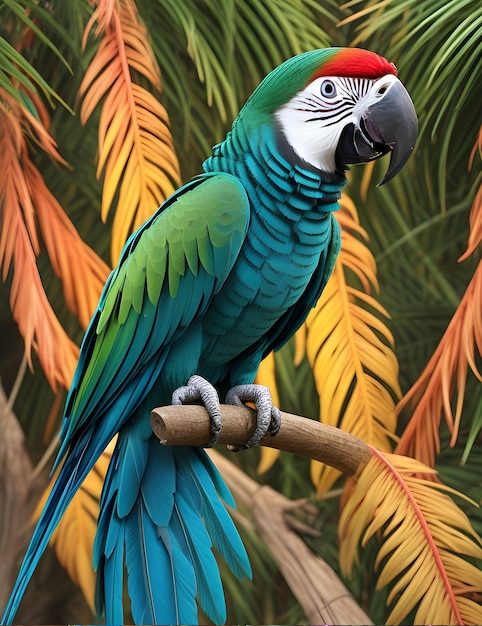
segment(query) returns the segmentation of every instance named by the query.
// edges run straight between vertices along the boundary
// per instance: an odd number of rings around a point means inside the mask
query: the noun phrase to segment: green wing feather
[[[68,402],[70,407],[64,427],[62,455],[73,432],[95,412],[97,417],[114,399],[113,394],[120,395],[136,376],[148,375],[149,359],[155,352],[157,360],[162,352],[168,353],[171,339],[180,337],[203,312],[213,296],[222,286],[238,255],[245,237],[249,219],[249,204],[245,190],[236,178],[227,174],[207,174],[180,188],[126,244],[119,264],[110,277],[84,341],[86,345],[75,376]]]

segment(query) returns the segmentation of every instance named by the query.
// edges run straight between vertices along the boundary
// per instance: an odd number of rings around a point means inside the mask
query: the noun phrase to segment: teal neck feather
[[[280,136],[273,123],[269,123],[253,126],[248,133],[244,125],[238,121],[224,141],[214,147],[212,156],[204,162],[203,169],[207,172],[224,172],[232,174],[242,181],[252,205],[252,210],[261,217],[267,210],[270,214],[269,221],[273,230],[273,218],[293,224],[301,220],[305,221],[309,213],[309,219],[323,218],[328,213],[338,209],[341,190],[346,183],[345,177],[337,179],[330,174],[321,172],[302,162]]]

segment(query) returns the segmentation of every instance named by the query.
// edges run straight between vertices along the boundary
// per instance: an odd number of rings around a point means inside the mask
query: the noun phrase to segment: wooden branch
[[[280,430],[276,436],[266,435],[260,444],[323,462],[350,476],[355,476],[359,474],[372,456],[369,446],[358,438],[337,428],[328,426],[314,420],[283,412]],[[151,425],[154,432],[164,445],[181,445],[204,446],[211,438],[210,419],[205,407],[196,405],[171,405],[153,409],[151,416]],[[256,412],[248,407],[221,405],[223,425],[218,443],[239,446],[246,442],[254,430],[256,422]]]
[[[286,513],[293,513],[295,503],[267,485],[261,486],[225,457],[213,450],[208,451],[238,503],[242,503],[252,514],[260,536],[271,553],[287,583],[303,609],[308,623],[315,624],[373,624],[331,567],[318,555],[314,553],[291,527],[287,521]]]

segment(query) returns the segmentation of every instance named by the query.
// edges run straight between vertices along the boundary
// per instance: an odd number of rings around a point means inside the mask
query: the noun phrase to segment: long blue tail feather
[[[244,545],[229,514],[218,496],[218,492],[226,504],[235,507],[234,500],[217,470],[203,450],[194,450],[194,455],[192,449],[182,449],[182,455],[185,451],[191,458],[183,466],[191,475],[191,479],[195,483],[200,495],[200,504],[202,508],[203,518],[212,541],[236,576],[241,577],[245,575],[251,576],[251,569],[246,569],[249,563]]]
[[[94,564],[101,571],[96,596],[99,610],[105,608],[106,623],[119,623],[123,615],[111,600],[112,594],[119,598],[123,585],[123,555],[128,572],[127,583],[135,623],[193,623],[197,621],[197,598],[205,614],[217,624],[226,620],[224,594],[217,564],[212,548],[213,544],[225,558],[236,576],[252,575],[247,554],[231,519],[220,499],[220,495],[233,505],[232,497],[219,474],[204,451],[196,448],[164,448],[152,434],[145,440],[144,423],[131,421],[121,430],[104,485],[99,523],[94,549]]]
[[[190,556],[185,544],[181,544],[176,540],[180,535],[172,533],[168,527],[157,527],[157,531],[160,539],[164,545],[169,557],[169,562],[171,569],[171,577],[173,585],[172,599],[176,608],[176,612],[178,623],[197,623],[196,580],[192,564],[189,559]],[[172,517],[171,525],[176,523],[177,514]]]
[[[195,597],[194,575],[186,580],[191,571],[182,552],[177,553],[160,539],[157,528],[152,522],[140,497],[131,512],[125,520],[126,562],[128,574],[128,590],[131,601],[131,611],[136,624],[155,624],[166,623],[173,624],[197,622],[197,607]],[[111,587],[110,581],[105,579],[110,593]],[[107,623],[111,623],[111,616],[106,615]],[[182,588],[184,594],[179,598],[179,593]]]
[[[152,434],[146,439],[149,430],[144,423],[131,419],[129,425],[121,430],[105,481],[101,501],[101,512],[94,547],[93,562],[97,572],[96,605],[100,615],[104,610],[107,623],[123,623],[123,583],[125,566],[128,573],[128,589],[132,604],[132,613],[136,623],[193,623],[197,621],[197,598],[206,615],[216,623],[225,622],[224,596],[217,564],[210,545],[217,547],[237,576],[252,576],[246,552],[232,521],[220,499],[220,495],[229,505],[234,504],[230,492],[204,450],[195,448],[164,448]],[[4,624],[12,623],[26,587],[51,536],[72,498],[102,451],[98,440],[85,431],[76,441],[75,452],[68,455],[50,494],[35,530],[2,620]]]
[[[225,622],[226,616],[224,596],[221,580],[215,558],[211,549],[212,543],[201,518],[195,512],[192,501],[184,498],[180,493],[176,499],[176,511],[179,525],[178,529],[175,524],[171,525],[173,533],[178,535],[182,533],[186,540],[189,551],[189,560],[192,564],[195,575],[200,603],[207,616],[216,624],[221,624]]]

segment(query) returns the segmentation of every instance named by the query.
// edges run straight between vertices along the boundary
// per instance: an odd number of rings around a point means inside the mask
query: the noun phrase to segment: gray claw
[[[245,402],[254,402],[257,414],[257,423],[253,434],[247,442],[241,446],[234,447],[230,447],[231,450],[236,451],[247,449],[258,445],[268,431],[273,437],[278,433],[281,422],[281,415],[279,409],[273,405],[269,389],[265,386],[253,384],[237,385],[230,389],[226,396],[226,403],[234,405],[243,406]]]
[[[186,386],[182,386],[174,390],[171,400],[172,405],[178,405],[201,402],[208,412],[211,422],[211,429],[212,437],[206,447],[212,447],[217,443],[222,426],[222,419],[220,411],[220,403],[218,394],[213,385],[199,375],[193,375],[187,382]]]

